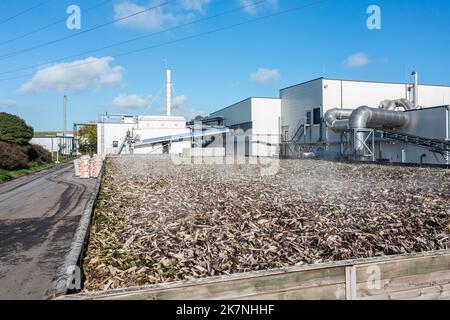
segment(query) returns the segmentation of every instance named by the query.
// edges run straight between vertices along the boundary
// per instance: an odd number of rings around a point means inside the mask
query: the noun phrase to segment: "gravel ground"
[[[86,291],[111,289],[282,267],[349,259],[427,251],[450,248],[450,170],[413,168],[349,164],[311,160],[281,160],[277,174],[263,177],[258,165],[175,165],[167,158],[138,158],[126,157],[108,159],[84,264]]]

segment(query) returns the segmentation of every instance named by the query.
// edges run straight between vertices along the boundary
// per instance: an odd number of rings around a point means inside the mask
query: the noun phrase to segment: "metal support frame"
[[[375,131],[372,129],[353,129],[351,130],[343,131],[341,135],[341,157],[347,158],[351,160],[362,161],[375,161]]]

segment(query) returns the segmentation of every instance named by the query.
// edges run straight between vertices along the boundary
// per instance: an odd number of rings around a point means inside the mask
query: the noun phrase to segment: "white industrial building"
[[[321,120],[327,111],[334,108],[355,109],[361,106],[365,106],[378,107],[383,100],[392,100],[404,98],[412,101],[413,89],[412,84],[398,83],[376,82],[330,79],[326,78],[320,78],[280,90],[280,94],[282,113],[281,119],[283,131],[283,135],[288,137],[293,135],[299,124],[306,124],[313,125],[312,138],[310,141],[315,141],[319,138],[320,132],[319,128]],[[450,104],[450,86],[419,85],[418,105],[426,107],[442,106]]]
[[[152,142],[154,138],[159,139],[171,136],[189,134],[191,130],[186,127],[186,120],[184,117],[170,116],[138,116],[116,115],[105,115],[100,117],[97,127],[98,142],[97,143],[98,154],[102,155],[119,154],[161,154],[165,153],[172,154],[182,154],[185,149],[190,147],[190,142],[186,141],[174,142],[169,144],[158,141]]]
[[[271,157],[279,155],[280,135],[281,107],[280,99],[272,98],[254,98],[252,97],[213,113],[210,117],[220,117],[224,118],[224,125],[231,130],[228,136],[247,137],[247,140],[244,152],[246,156],[254,156]],[[227,148],[225,152],[229,155],[243,155],[233,149]]]
[[[397,102],[393,109],[380,112],[397,111],[393,116],[403,115],[408,118],[402,125],[388,126],[381,124],[368,129],[362,142],[367,150],[358,160],[436,164],[449,164],[448,152],[441,152],[448,147],[439,145],[441,143],[449,143],[449,124],[450,86],[418,85],[416,72],[415,83],[402,83],[376,82],[321,78],[309,81],[280,90],[279,98],[272,99],[252,98],[243,101],[213,113],[213,117],[220,116],[224,118],[224,125],[232,129],[238,128],[253,129],[251,141],[251,155],[256,156],[279,155],[283,157],[298,157],[308,153],[328,158],[345,158],[354,159],[354,155],[350,150],[354,142],[349,138],[351,131],[348,122],[352,112],[362,106],[367,106],[378,109],[382,108],[382,103]],[[342,128],[331,128],[325,120],[328,111],[341,109],[337,123],[341,122]],[[279,153],[256,148],[254,146],[268,143],[279,145]],[[277,132],[277,137],[259,139],[258,130]],[[399,102],[406,104],[403,109]]]
[[[52,152],[58,152],[63,155],[70,155],[72,151],[73,145],[73,141],[74,139],[73,134],[69,134],[57,133],[59,134],[52,135],[34,136],[30,143],[33,144],[39,145],[46,149],[47,151]]]
[[[252,97],[212,113],[210,118],[205,120],[200,128],[198,123],[187,125],[185,117],[171,116],[171,70],[166,71],[166,115],[154,116],[104,115],[98,121],[98,153],[102,155],[115,154],[165,154],[221,156],[242,155],[256,157],[290,157],[315,156],[330,159],[343,159],[363,161],[378,161],[394,163],[412,163],[450,165],[450,86],[425,85],[418,83],[417,72],[412,83],[375,82],[320,78],[282,89],[278,98],[258,98]]]
[[[159,116],[147,116],[111,115],[107,114],[101,116],[97,124],[97,152],[101,155],[136,154],[183,154],[183,152],[191,147],[191,143],[190,139],[181,139],[192,132],[186,127],[186,118],[178,116],[172,116],[171,111],[172,104],[171,97],[172,89],[171,70],[166,69],[166,114]],[[173,140],[177,137],[177,141]]]

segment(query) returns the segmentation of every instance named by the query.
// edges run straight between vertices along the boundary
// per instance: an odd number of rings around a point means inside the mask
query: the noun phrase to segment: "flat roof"
[[[276,100],[280,100],[280,98],[278,97],[249,97],[233,104],[218,110],[211,113],[210,115],[212,115],[225,110],[227,109],[235,106],[246,101],[254,99],[259,99]]]
[[[139,121],[185,121],[185,117],[183,116],[175,116],[159,115],[153,116],[155,115],[140,115],[142,116],[137,116]]]
[[[299,86],[307,84],[313,82],[321,80],[343,81],[348,82],[372,83],[386,84],[405,85],[410,85],[413,83],[407,82],[399,82],[377,81],[364,80],[346,79],[342,79],[325,77],[321,77],[319,78],[318,78],[307,81],[287,87],[280,89],[280,91],[282,91]],[[439,87],[450,88],[450,85],[443,85],[431,84],[419,83],[419,86],[430,86]]]

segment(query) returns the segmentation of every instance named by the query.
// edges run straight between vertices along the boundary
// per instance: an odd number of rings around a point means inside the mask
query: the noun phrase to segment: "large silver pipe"
[[[380,103],[379,108],[384,110],[395,111],[397,107],[394,101],[392,100],[385,100]]]
[[[410,118],[408,113],[404,112],[393,111],[380,109],[370,108],[366,106],[362,106],[355,110],[352,114],[349,120],[349,125],[350,129],[358,130],[359,129],[367,129],[388,128],[390,129],[404,126],[408,124]],[[366,138],[366,132],[357,132],[355,138],[354,145],[354,149],[357,155],[362,156],[364,153],[364,145]]]
[[[396,100],[398,107],[403,107],[406,111],[418,109],[407,99],[403,98],[404,99],[400,99]]]
[[[385,100],[381,102],[379,108],[385,110],[390,111],[394,111],[398,108],[402,108],[406,111],[413,110],[416,108],[414,106],[409,100],[405,99],[397,99],[395,100]]]
[[[324,118],[325,121],[327,125],[327,127],[334,131],[342,131],[347,130],[349,129],[348,124],[348,120],[354,110],[352,109],[344,109],[334,108],[336,109],[331,109],[327,112],[325,113]]]
[[[343,119],[341,120],[335,120],[330,128],[334,131],[338,132],[348,130],[349,128],[349,120],[347,119]]]
[[[401,127],[409,123],[409,117],[408,113],[402,112],[371,108],[366,106],[362,106],[355,110],[351,115],[349,122],[349,129],[382,128],[392,128]]]

